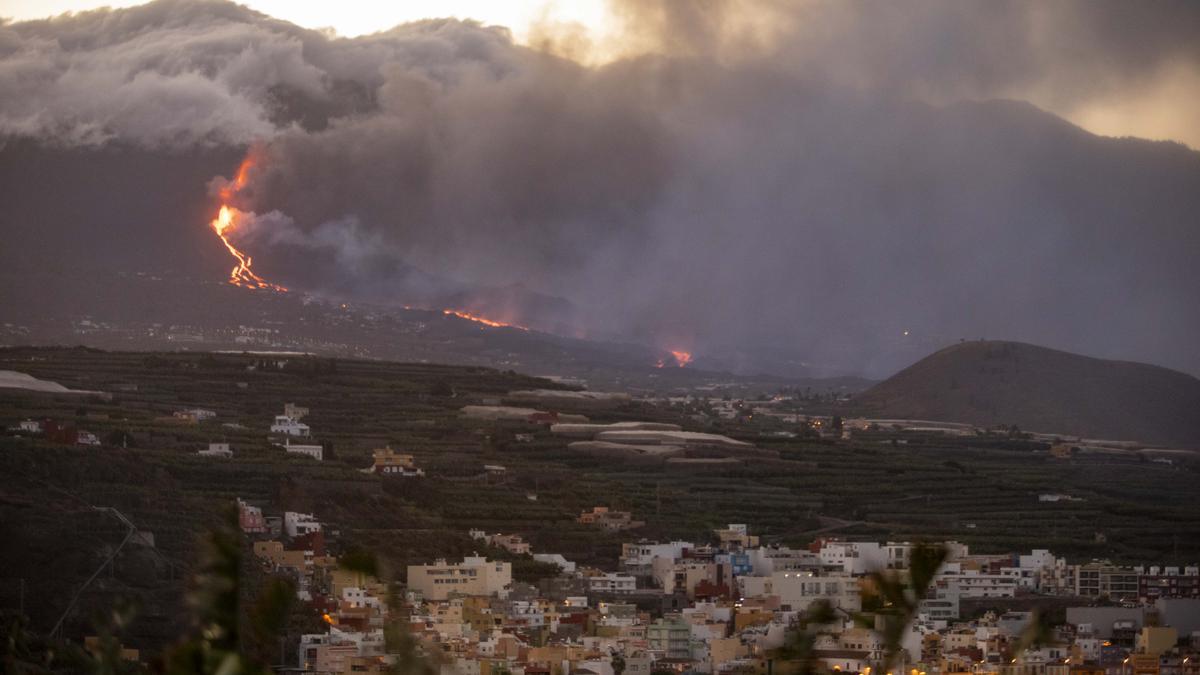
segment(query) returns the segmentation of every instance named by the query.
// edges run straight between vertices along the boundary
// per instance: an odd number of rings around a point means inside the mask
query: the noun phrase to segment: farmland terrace
[[[0,350],[0,369],[20,372],[73,389],[106,392],[87,395],[0,389],[0,422],[9,427],[24,419],[52,419],[95,433],[106,445],[80,448],[12,434],[0,440],[0,607],[16,606],[20,584],[36,627],[46,630],[124,530],[93,506],[114,507],[154,537],[154,548],[131,549],[84,599],[80,622],[116,594],[135,593],[144,605],[146,640],[157,630],[168,636],[180,614],[182,589],[199,534],[239,497],[264,506],[268,514],[291,510],[315,513],[336,535],[335,548],[364,548],[378,553],[388,575],[400,580],[407,564],[479,551],[467,529],[522,534],[536,552],[561,553],[572,561],[606,567],[615,565],[622,541],[646,537],[708,541],[715,526],[744,521],[767,541],[801,545],[817,537],[960,540],[979,552],[1048,548],[1063,556],[1171,564],[1200,557],[1199,464],[1190,454],[1169,464],[1132,454],[1052,458],[1044,445],[1027,441],[978,445],[951,437],[922,444],[764,438],[751,422],[716,420],[702,424],[677,407],[632,400],[609,409],[557,409],[587,415],[594,423],[640,420],[681,424],[685,430],[725,434],[763,449],[728,463],[668,463],[662,457],[575,452],[544,427],[511,421],[467,420],[458,413],[464,405],[505,403],[508,391],[561,388],[550,381],[485,368],[252,354],[108,352],[81,348],[13,348]],[[268,441],[268,426],[287,401],[308,407],[314,441],[326,444],[326,461],[287,454]],[[371,464],[371,449],[387,446],[413,455],[425,478],[385,478],[359,471]],[[598,505],[631,511],[646,526],[629,532],[609,533],[576,522],[577,515]],[[171,418],[173,411],[189,408],[213,410],[217,417],[190,425]],[[516,559],[517,578],[534,579],[549,571],[527,559]],[[233,459],[197,456],[211,442],[230,442]],[[1077,499],[1042,503],[1041,493],[1068,494]],[[503,475],[488,474],[483,465],[504,465]]]

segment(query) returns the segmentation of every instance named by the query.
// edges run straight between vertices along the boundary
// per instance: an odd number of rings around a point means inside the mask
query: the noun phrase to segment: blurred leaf
[[[342,569],[374,577],[379,577],[379,567],[378,560],[374,554],[370,552],[361,550],[351,550],[346,552],[338,558],[338,567]]]

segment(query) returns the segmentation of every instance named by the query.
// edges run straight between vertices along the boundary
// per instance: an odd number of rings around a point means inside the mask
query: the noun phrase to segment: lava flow
[[[229,283],[243,288],[272,290],[279,292],[286,292],[288,288],[267,281],[252,271],[252,258],[234,246],[227,235],[232,230],[236,229],[238,217],[243,213],[228,205],[236,193],[244,187],[247,181],[247,175],[254,163],[255,152],[251,151],[242,162],[233,180],[220,189],[219,194],[222,204],[217,215],[211,222],[211,227],[237,262],[230,272]]]
[[[678,350],[672,350],[671,353],[675,359],[679,367],[684,367],[690,364],[693,359],[692,355],[690,352]]]
[[[478,323],[490,327],[503,327],[514,328],[525,331],[529,330],[527,327],[498,321],[460,310],[444,309],[443,314],[460,318]]]
[[[692,353],[680,350],[672,350],[669,352],[675,360],[675,365],[680,368],[685,367],[690,364],[693,359]],[[658,368],[663,368],[667,366],[665,359],[659,359],[655,365]]]
[[[230,274],[229,283],[241,287],[253,289],[267,289],[285,293],[288,289],[284,286],[272,283],[265,280],[252,271],[252,258],[235,247],[226,235],[227,231],[236,227],[236,219],[241,212],[227,205],[222,205],[217,217],[213,219],[211,224],[214,230],[225,246],[237,261]]]
[[[212,228],[237,263],[232,269],[228,280],[230,284],[249,289],[288,292],[286,287],[265,280],[252,270],[252,258],[240,250],[230,241],[229,234],[237,229],[239,220],[245,213],[230,205],[234,198],[247,184],[249,172],[257,162],[258,152],[256,148],[252,148],[240,165],[233,179],[220,188],[218,193],[221,203],[217,216],[210,222]],[[505,327],[528,331],[527,327],[495,320],[474,313],[453,309],[442,309],[443,314],[471,321],[483,326],[496,328]],[[404,309],[413,309],[406,305]]]

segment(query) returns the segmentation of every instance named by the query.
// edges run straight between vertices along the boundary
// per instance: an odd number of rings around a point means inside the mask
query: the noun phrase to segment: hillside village
[[[385,672],[398,657],[386,634],[397,626],[413,637],[419,655],[442,675],[600,675],[690,673],[770,674],[804,670],[1031,675],[1191,675],[1200,643],[1200,574],[1195,561],[1192,456],[1184,451],[918,420],[865,419],[829,414],[829,400],[784,390],[769,395],[735,396],[719,389],[660,397],[553,387],[554,381],[483,370],[251,355],[133,355],[34,349],[9,355],[37,374],[91,393],[41,396],[0,393],[8,431],[1,441],[7,503],[18,541],[30,541],[39,523],[63,522],[66,504],[83,501],[113,509],[137,532],[124,556],[158,556],[185,571],[197,536],[221,509],[235,504],[246,555],[263,579],[287,579],[294,589],[295,625],[282,641],[279,669],[315,673]],[[84,550],[78,568],[108,570],[83,596],[95,600],[132,587],[124,557],[94,558]],[[42,592],[50,622],[62,613],[64,590],[25,567],[20,582]],[[125,645],[131,661],[146,660],[162,639],[133,634]],[[888,595],[925,574],[915,562],[935,550],[945,553],[923,586]],[[365,550],[380,560],[373,574],[344,563]],[[72,632],[88,631],[84,610],[61,614]],[[102,529],[74,536],[109,555]],[[36,504],[44,485],[71,498]],[[1143,496],[1168,486],[1167,497],[1148,510]],[[180,593],[179,577],[171,570],[159,590]],[[160,509],[162,487],[170,484],[172,509]],[[53,544],[64,551],[77,544],[62,536]],[[887,632],[903,616],[903,632]]]
[[[264,569],[294,579],[299,600],[328,624],[326,631],[301,636],[295,661],[301,671],[315,673],[386,672],[393,660],[385,648],[384,626],[394,621],[407,627],[442,675],[681,673],[757,673],[789,670],[788,647],[806,616],[820,604],[833,610],[812,642],[811,665],[819,670],[866,673],[886,667],[920,672],[1012,675],[1146,672],[1185,675],[1196,671],[1192,660],[1200,655],[1200,567],[1126,567],[1100,561],[1072,564],[1044,549],[1024,554],[974,554],[957,542],[944,542],[945,560],[920,598],[894,653],[868,622],[884,615],[871,607],[879,574],[905,578],[920,544],[821,539],[802,549],[762,545],[744,523],[715,530],[707,543],[639,541],[625,542],[617,569],[605,570],[578,565],[555,553],[532,552],[519,535],[470,533],[479,543],[555,565],[559,572],[534,584],[514,582],[511,563],[475,555],[408,566],[405,583],[394,587],[360,573],[343,571],[327,551],[322,525],[311,513],[264,517],[261,509],[239,501],[239,521]],[[1046,640],[1033,645],[1026,637],[1040,619],[1034,610],[978,611],[991,601],[1065,599],[1065,619]],[[630,515],[597,507],[580,520],[602,528],[609,519],[630,522]],[[1109,606],[1070,605],[1102,598],[1116,603]]]

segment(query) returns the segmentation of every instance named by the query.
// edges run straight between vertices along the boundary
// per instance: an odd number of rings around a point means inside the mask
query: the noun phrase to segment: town
[[[387,672],[393,659],[385,649],[384,624],[399,622],[418,640],[423,654],[445,675],[620,675],[624,673],[793,673],[800,662],[785,655],[803,618],[819,604],[833,610],[812,642],[809,667],[825,672],[900,672],[1016,675],[1135,674],[1184,675],[1197,672],[1200,653],[1200,567],[1120,566],[1104,561],[1072,563],[1043,549],[1019,554],[971,554],[964,544],[943,541],[944,559],[927,589],[912,589],[921,595],[892,655],[883,636],[863,620],[875,618],[868,606],[880,580],[892,575],[904,579],[921,544],[820,539],[805,549],[762,545],[746,524],[731,524],[703,542],[637,540],[622,544],[619,568],[606,570],[578,565],[556,553],[534,552],[519,534],[469,533],[482,549],[499,549],[556,566],[558,573],[533,584],[513,581],[512,563],[477,554],[452,561],[441,559],[407,567],[406,582],[395,587],[361,573],[341,570],[326,546],[325,527],[313,514],[289,512],[265,517],[262,509],[239,500],[239,523],[264,569],[294,580],[299,600],[328,623],[326,632],[302,635],[295,662],[303,673]],[[597,527],[624,529],[633,523],[630,514],[597,507],[578,518]],[[1064,611],[1066,618],[1039,641],[1026,639],[1046,607]]]

